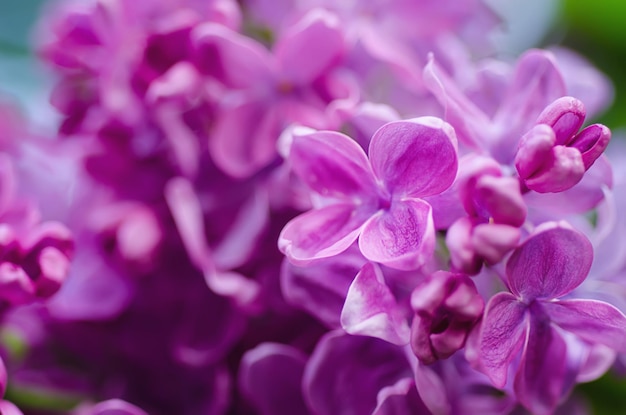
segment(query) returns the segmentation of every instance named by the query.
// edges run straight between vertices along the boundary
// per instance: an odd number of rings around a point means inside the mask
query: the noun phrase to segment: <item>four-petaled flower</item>
[[[572,333],[586,343],[604,345],[621,352],[626,352],[626,317],[616,307],[600,301],[591,300],[559,299],[574,290],[586,277],[591,266],[593,254],[592,246],[586,237],[571,228],[563,222],[557,223],[545,223],[511,255],[506,267],[510,292],[502,292],[492,297],[487,305],[478,342],[481,368],[498,388],[505,385],[509,368],[522,348],[521,360],[515,376],[514,387],[518,400],[534,414],[551,414],[564,393],[566,379],[569,369],[566,361],[567,349],[563,331]]]
[[[278,242],[280,248],[292,262],[305,264],[314,259],[333,256],[345,250],[358,238],[361,252],[367,259],[398,269],[415,269],[424,264],[434,251],[435,237],[431,206],[421,198],[441,193],[451,185],[455,178],[458,164],[456,136],[451,126],[438,118],[423,117],[415,119],[388,123],[375,132],[369,146],[369,159],[354,140],[338,132],[324,131],[294,134],[289,156],[293,170],[310,189],[322,197],[322,205],[293,219],[284,227]]]

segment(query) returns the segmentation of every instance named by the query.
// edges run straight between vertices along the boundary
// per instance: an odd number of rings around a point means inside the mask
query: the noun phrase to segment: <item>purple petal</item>
[[[524,198],[529,208],[529,216],[531,221],[535,223],[540,223],[555,217],[563,217],[571,214],[584,213],[597,206],[604,198],[604,193],[603,188],[611,188],[613,184],[613,175],[612,168],[606,157],[600,157],[585,174],[580,182],[571,188],[563,192],[557,193],[547,193],[541,194],[534,192],[525,193]]]
[[[446,385],[443,378],[436,372],[432,368],[432,366],[427,366],[417,362],[414,369],[416,386],[419,394],[425,405],[434,415],[449,415],[451,412],[451,404]]]
[[[566,372],[566,346],[565,342],[545,318],[541,310],[534,310],[531,306],[530,321],[530,327],[527,342],[515,380],[514,387],[518,400],[532,413],[538,415],[552,415],[562,397]]]
[[[527,326],[526,314],[527,306],[519,301],[511,294],[502,292],[492,297],[487,305],[482,323],[481,331],[478,345],[482,370],[490,379],[496,387],[502,388],[506,382],[509,366],[523,345]]]
[[[335,204],[301,214],[286,224],[281,233],[278,240],[279,249],[287,256],[290,261],[297,265],[306,265],[310,260],[334,256],[346,250],[357,238],[363,225],[371,215],[370,211],[359,211],[353,204]]]
[[[264,343],[246,352],[242,358],[239,370],[239,383],[242,391],[254,405],[261,415],[285,415],[300,414],[305,415],[309,413],[304,402],[301,389],[302,378],[307,357],[297,349],[286,345],[270,343]]]
[[[355,335],[365,335],[379,338],[394,344],[401,345],[407,344],[409,340],[410,330],[402,310],[385,282],[382,272],[378,266],[372,263],[367,263],[360,271],[350,286],[341,315],[341,325],[347,333]]]
[[[567,145],[569,142],[582,126],[585,120],[586,112],[583,103],[575,98],[566,96],[558,99],[553,102],[544,109],[537,119],[537,124],[545,124],[551,127],[555,135],[557,145]]]
[[[460,271],[470,275],[474,275],[478,273],[482,267],[483,261],[477,254],[472,238],[472,234],[476,224],[470,217],[462,217],[453,223],[447,231],[445,241],[450,253],[451,266],[453,270]]]
[[[374,175],[384,183],[386,189],[393,195],[397,197],[422,197],[438,194],[450,187],[456,176],[458,164],[456,136],[451,126],[445,122],[435,117],[421,117],[406,121],[397,121],[386,124],[377,131],[372,138],[369,148],[369,155]]]
[[[344,51],[343,37],[340,28],[340,23],[336,16],[322,9],[313,9],[297,22],[290,26],[288,30],[275,46],[275,55],[286,82],[292,82],[299,85],[310,83],[322,75],[330,68],[337,63],[342,56]]]
[[[209,246],[204,233],[204,218],[201,203],[191,183],[186,179],[179,177],[170,180],[167,184],[165,190],[165,197],[184,246],[191,261],[197,268],[203,272],[208,286],[216,293],[233,298],[243,305],[252,302],[258,294],[258,284],[254,281],[250,280],[235,272],[225,272],[216,268],[212,252]]]
[[[587,127],[575,136],[569,145],[576,148],[581,152],[585,170],[589,169],[600,155],[605,151],[609,143],[611,136],[611,132],[609,128],[601,124],[594,124]]]
[[[133,285],[122,275],[111,267],[110,263],[105,260],[96,246],[90,246],[89,242],[79,239],[77,254],[73,261],[68,278],[57,292],[46,305],[53,318],[72,320],[106,320],[114,318],[122,313],[133,299]]]
[[[506,266],[510,289],[514,294],[527,300],[542,298],[552,299],[560,297],[570,292],[583,282],[587,275],[591,266],[593,255],[593,249],[591,244],[585,236],[561,223],[550,223],[541,230],[530,237],[519,247],[514,251]]]
[[[272,56],[261,44],[247,37],[218,24],[212,23],[205,23],[194,28],[192,35],[193,42],[196,50],[196,60],[199,67],[202,71],[211,75],[230,87],[239,89],[243,88],[258,87],[269,80],[274,69]]]
[[[499,177],[486,174],[481,176],[477,179],[472,193],[476,204],[476,210],[481,213],[485,212],[487,217],[491,217],[496,224],[504,224],[517,227],[522,226],[526,218],[527,210],[520,191],[520,184],[517,178],[509,177]]]
[[[577,98],[584,102],[587,110],[587,114],[589,118],[594,118],[611,103],[614,93],[614,89],[612,84],[608,77],[594,67],[582,56],[571,50],[559,47],[553,47],[549,50],[555,55],[566,84],[568,94]]]
[[[295,130],[289,156],[289,160],[294,171],[312,190],[323,196],[337,198],[345,198],[368,199],[376,195],[374,180],[366,155],[358,144],[349,137],[337,132],[323,131],[306,134],[298,134]]]
[[[262,99],[252,98],[236,105],[222,108],[216,118],[212,134],[209,139],[209,149],[213,160],[220,169],[231,176],[237,178],[249,177],[278,157],[276,143],[281,131],[280,119],[281,113]]]
[[[263,233],[268,228],[269,214],[269,208],[268,191],[263,187],[260,186],[253,190],[247,199],[242,201],[234,221],[217,246],[213,247],[213,252],[216,266],[220,269],[234,269],[246,263],[255,253]]]
[[[470,101],[454,82],[436,63],[432,55],[424,70],[423,76],[426,87],[433,93],[439,102],[445,109],[445,117],[448,122],[453,125],[460,141],[466,145],[475,148],[479,148],[483,147],[482,133],[485,126],[491,125],[491,120],[477,107]]]
[[[378,393],[377,400],[378,404],[372,415],[425,415],[430,413],[422,401],[417,391],[414,379],[410,378],[406,378],[400,380],[393,385],[385,387]]]
[[[370,219],[364,226],[359,239],[359,246],[364,256],[371,261],[378,262],[393,268],[404,270],[417,269],[431,257],[434,251],[435,235],[431,207],[425,202],[418,199],[409,199],[401,201],[393,201],[388,210],[382,210]]]
[[[550,159],[552,154],[552,150],[556,141],[555,133],[550,127],[544,124],[538,124],[531,129],[521,137],[514,161],[519,176],[524,180],[530,177],[542,168]]]
[[[331,328],[341,328],[340,317],[350,285],[366,261],[355,243],[351,248],[336,256],[316,261],[306,266],[298,267],[285,260],[281,269],[281,290],[287,302],[294,306],[305,310]]]
[[[599,343],[607,346],[621,353],[626,352],[626,316],[615,307],[605,302],[593,300],[565,300],[561,301],[544,303],[544,307],[552,322],[564,329],[593,344]]]
[[[209,270],[213,271],[215,267],[209,247],[204,232],[204,221],[201,203],[190,181],[184,178],[178,177],[170,180],[167,184],[165,190],[165,198],[170,209],[187,254],[196,267],[202,270]]]
[[[520,239],[520,232],[519,228],[507,225],[503,225],[490,223],[476,225],[473,230],[471,237],[472,244],[474,248],[475,253],[484,259],[486,263],[491,265],[496,264],[502,260],[505,256],[516,247]]]
[[[518,140],[519,135],[528,130],[535,122],[540,113],[551,103],[558,98],[566,95],[565,83],[556,65],[556,61],[551,53],[539,50],[530,50],[520,57],[516,65],[512,81],[508,88],[499,111],[494,117],[494,121],[507,129],[507,139],[500,143],[504,145],[510,145]]]
[[[354,336],[335,331],[325,335],[318,343],[306,366],[303,381],[303,392],[310,411],[318,415],[357,414],[371,414],[377,405],[376,397],[381,389],[411,375],[411,368],[402,348],[372,337]]]
[[[557,192],[561,192],[570,189],[582,179],[585,172],[585,166],[580,152],[574,148],[562,146],[555,146],[549,156],[544,165],[530,177],[524,179],[524,184],[530,189],[540,193]]]

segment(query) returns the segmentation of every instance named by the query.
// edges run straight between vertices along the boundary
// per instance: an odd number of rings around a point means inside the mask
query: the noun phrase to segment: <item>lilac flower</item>
[[[464,346],[466,338],[482,315],[484,302],[471,279],[463,274],[453,274],[442,270],[431,275],[414,289],[411,298],[411,306],[415,312],[411,329],[411,348],[421,362],[425,364],[431,364],[440,359],[445,359]]]
[[[209,149],[215,163],[227,174],[241,178],[250,176],[269,164],[277,157],[276,140],[285,127],[292,123],[296,123],[317,128],[332,128],[336,124],[331,109],[342,99],[353,99],[354,88],[345,82],[336,72],[344,53],[343,35],[337,17],[327,11],[315,9],[305,15],[284,34],[275,45],[272,54],[262,45],[247,37],[216,24],[208,24],[197,27],[193,33],[198,65],[201,70],[223,83],[229,89],[220,104],[209,142]]]
[[[279,238],[279,247],[292,262],[304,264],[314,259],[332,256],[344,251],[358,238],[360,250],[367,259],[399,269],[414,269],[424,264],[434,251],[434,230],[431,206],[421,198],[440,193],[451,185],[457,169],[456,139],[451,126],[437,118],[425,117],[406,121],[391,122],[380,128],[373,136],[369,146],[369,160],[358,144],[343,134],[329,131],[294,135],[289,161],[296,174],[316,193],[327,200],[325,204],[294,219],[285,226]]]
[[[504,292],[493,296],[487,305],[478,341],[481,368],[498,388],[505,385],[509,368],[521,349],[522,353],[514,384],[518,400],[532,412],[540,415],[552,413],[563,394],[567,372],[566,357],[567,346],[562,331],[573,333],[585,342],[605,345],[619,351],[626,351],[626,318],[618,309],[604,302],[589,300],[559,299],[575,289],[586,277],[592,263],[592,248],[590,242],[581,234],[573,230],[564,223],[550,223],[540,228],[514,252],[507,263],[506,269],[510,293]]]
[[[581,180],[585,171],[589,169],[605,150],[611,137],[611,132],[606,126],[599,124],[593,124],[578,132],[584,121],[586,115],[582,102],[572,97],[562,97],[547,106],[537,119],[537,125],[522,137],[515,158],[515,164],[518,173],[523,182],[528,188],[542,193],[551,192],[559,192],[569,189]]]

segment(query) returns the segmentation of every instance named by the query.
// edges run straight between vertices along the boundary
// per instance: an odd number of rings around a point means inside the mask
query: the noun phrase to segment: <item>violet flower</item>
[[[312,260],[336,255],[345,250],[358,238],[361,252],[367,259],[398,269],[415,269],[424,264],[434,251],[435,237],[431,206],[421,198],[440,193],[452,185],[457,169],[456,137],[450,125],[435,117],[423,117],[405,121],[390,122],[376,131],[369,145],[369,159],[356,142],[341,133],[325,131],[294,135],[289,158],[292,168],[311,190],[327,200],[325,204],[295,218],[286,225],[278,240],[279,249],[294,263],[306,264]]]
[[[621,352],[626,351],[626,317],[617,308],[604,302],[592,300],[560,300],[583,282],[591,266],[593,253],[591,244],[584,236],[563,223],[549,223],[542,227],[519,247],[515,250],[507,263],[506,270],[510,292],[502,292],[492,297],[487,305],[478,341],[481,368],[498,388],[505,385],[509,368],[522,349],[521,357],[515,378],[514,386],[517,397],[521,404],[537,415],[551,414],[564,393],[566,373],[566,342],[562,331],[570,332],[584,341],[593,344],[602,344]]]

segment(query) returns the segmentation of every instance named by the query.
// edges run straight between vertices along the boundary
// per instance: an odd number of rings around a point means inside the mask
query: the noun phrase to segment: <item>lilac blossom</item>
[[[525,53],[518,61],[508,82],[500,81],[505,92],[491,99],[490,108],[482,108],[467,97],[432,59],[423,72],[427,86],[445,108],[448,121],[454,126],[461,142],[473,150],[485,151],[505,167],[515,165],[521,179],[530,189],[542,192],[561,192],[574,186],[604,150],[610,138],[610,132],[604,125],[594,124],[577,134],[585,119],[585,111],[581,101],[566,97],[566,85],[554,56],[547,52],[535,50]],[[495,107],[493,101],[499,102]]]
[[[333,109],[342,100],[352,100],[355,92],[353,86],[337,71],[343,57],[345,46],[338,19],[332,13],[316,9],[305,15],[281,37],[270,52],[262,45],[247,37],[217,24],[199,25],[192,34],[200,69],[223,83],[228,89],[219,107],[209,141],[209,149],[216,164],[225,172],[235,177],[248,177],[277,159],[276,141],[283,129],[292,123],[296,123],[322,129],[335,127],[336,122]]]
[[[360,250],[367,259],[400,269],[414,269],[424,264],[434,251],[434,230],[431,206],[420,198],[440,193],[451,185],[457,170],[456,140],[454,132],[447,123],[430,116],[407,121],[390,122],[376,131],[369,145],[369,160],[358,144],[343,134],[327,131],[299,135],[294,134],[289,156],[289,161],[296,174],[316,193],[327,200],[325,204],[294,219],[286,225],[279,239],[279,247],[292,262],[304,264],[314,259],[332,256],[344,251],[358,238]]]
[[[570,332],[587,343],[604,345],[622,352],[626,343],[626,318],[618,309],[606,303],[593,300],[559,299],[572,291],[583,282],[591,266],[593,254],[591,244],[584,236],[562,223],[551,223],[542,227],[513,252],[506,267],[510,292],[502,292],[492,297],[487,305],[478,342],[481,368],[497,387],[506,385],[507,372],[521,350],[521,359],[516,372],[514,384],[516,395],[520,402],[534,413],[541,414],[552,413],[564,392],[567,371],[566,358],[567,343],[562,332]]]
[[[550,104],[538,117],[537,124],[521,138],[515,158],[515,165],[518,173],[524,184],[529,188],[538,192],[558,192],[566,190],[572,187],[581,180],[585,171],[589,169],[606,148],[611,136],[610,130],[606,126],[599,124],[593,124],[578,132],[585,119],[585,111],[582,103],[573,97],[562,97]]]

